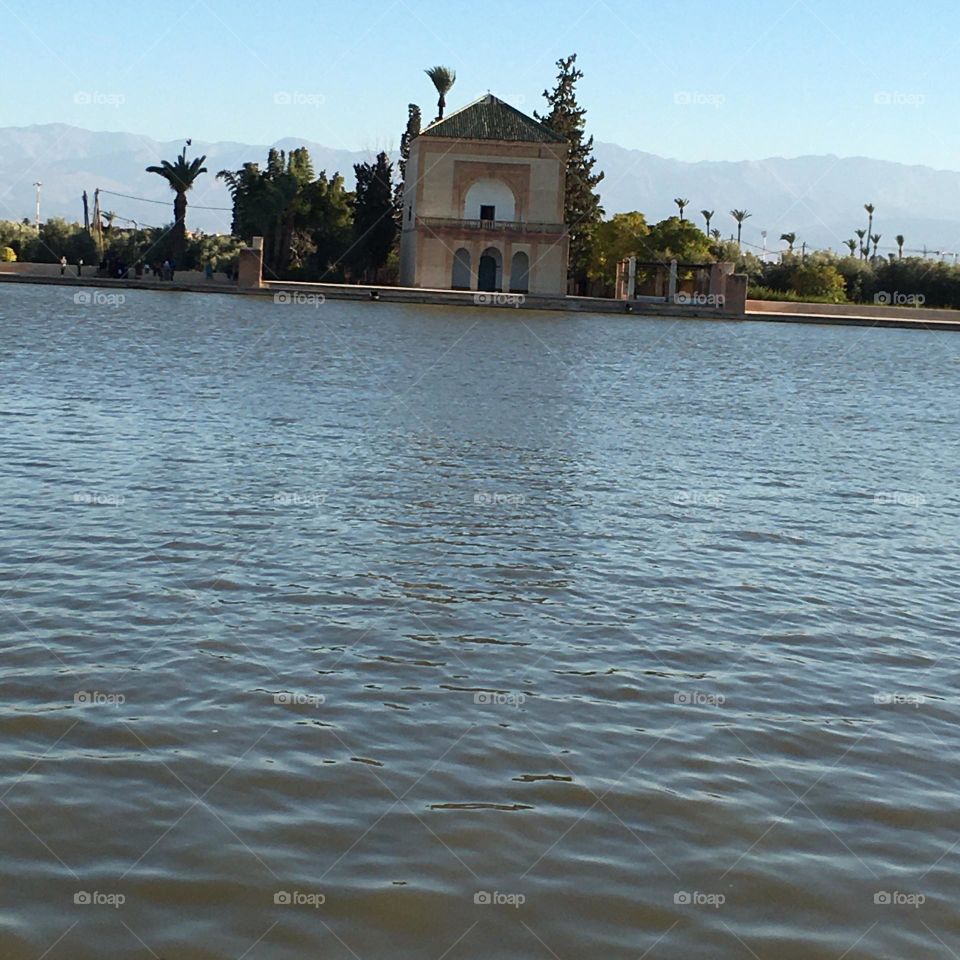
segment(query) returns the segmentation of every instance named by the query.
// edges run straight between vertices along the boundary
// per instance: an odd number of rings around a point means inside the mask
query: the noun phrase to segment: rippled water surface
[[[0,955],[6,960],[288,958],[812,960],[955,957],[958,949],[960,735],[956,723],[960,507],[957,478],[960,336],[946,333],[556,315],[330,302],[319,308],[229,297],[127,292],[123,303],[74,303],[74,290],[6,285],[0,290],[0,446],[2,450],[0,786]]]

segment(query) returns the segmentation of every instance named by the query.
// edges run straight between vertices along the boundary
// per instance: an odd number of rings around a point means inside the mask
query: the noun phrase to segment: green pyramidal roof
[[[421,135],[433,137],[520,142],[566,142],[565,138],[491,94],[487,94],[474,102],[423,129]]]

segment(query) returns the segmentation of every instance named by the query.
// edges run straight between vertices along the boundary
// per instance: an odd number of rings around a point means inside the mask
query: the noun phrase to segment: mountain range
[[[807,156],[749,161],[681,161],[598,141],[594,151],[605,176],[599,188],[607,215],[639,209],[652,222],[677,213],[674,197],[690,198],[686,216],[702,226],[701,209],[716,210],[712,225],[730,237],[737,227],[728,212],[736,207],[753,213],[744,226],[743,241],[761,247],[765,230],[769,249],[781,249],[780,234],[791,232],[811,247],[841,249],[841,243],[867,224],[864,202],[875,204],[874,233],[881,233],[880,251],[895,249],[895,234],[905,235],[907,250],[960,251],[960,172],[855,157]],[[146,166],[179,154],[183,141],[161,142],[137,134],[91,131],[62,124],[0,128],[0,219],[34,218],[36,180],[41,182],[41,216],[83,220],[82,193],[87,190],[92,210],[94,188],[101,188],[101,208],[142,224],[159,225],[172,219],[172,196],[164,181],[144,171]],[[202,207],[230,208],[229,192],[213,175],[222,168],[237,169],[246,161],[265,161],[268,145],[193,140],[189,153],[206,155],[209,174],[200,179],[189,197],[188,226],[211,232],[228,232],[231,213]],[[270,145],[283,149],[307,146],[317,171],[341,172],[352,187],[354,164],[372,159],[372,152],[333,149],[309,140],[289,137]]]

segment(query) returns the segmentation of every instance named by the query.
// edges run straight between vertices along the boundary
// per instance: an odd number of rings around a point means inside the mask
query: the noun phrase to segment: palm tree
[[[678,206],[680,214],[680,219],[682,223],[684,220],[684,213],[685,207],[690,203],[689,199],[681,198],[675,198],[674,203]]]
[[[780,235],[780,240],[788,243],[789,250],[792,254],[793,250],[794,244],[797,238],[796,232],[791,232]]]
[[[897,235],[895,239],[898,247],[898,255],[899,259],[903,259],[903,249],[905,242],[905,237],[902,235]]]
[[[437,120],[442,120],[446,103],[446,96],[450,91],[456,80],[456,72],[451,68],[440,66],[435,66],[425,71],[433,83],[439,95],[438,106],[438,115]]]
[[[188,162],[186,158],[186,145],[174,164],[164,160],[161,164],[147,167],[146,172],[154,173],[166,179],[170,188],[175,194],[174,205],[173,256],[178,263],[182,263],[185,241],[185,219],[187,207],[186,195],[199,175],[208,172],[204,165],[205,155]]]
[[[864,209],[868,212],[868,226],[866,234],[868,238],[872,235],[872,230],[873,218],[875,207],[871,202],[864,205]],[[869,253],[869,243],[867,252]]]
[[[101,215],[106,224],[104,228],[108,233],[111,230],[114,222],[117,217],[116,213],[112,211],[104,211]]]
[[[711,233],[710,228],[710,224],[714,214],[714,210],[707,210],[703,209],[705,210],[701,210],[701,214],[704,218],[706,223],[706,234],[709,236]]]
[[[715,228],[711,231],[711,235],[716,241],[720,241],[721,237],[721,231]]]
[[[865,258],[865,254],[867,251],[863,243],[865,236],[867,235],[865,230],[861,229],[857,229],[855,232],[860,241],[860,248],[861,258]]]
[[[730,211],[730,214],[737,223],[738,224],[737,237],[738,248],[741,248],[741,242],[742,226],[744,221],[753,215],[746,210],[735,209]]]
[[[871,238],[874,244],[873,257],[877,258],[878,246],[881,238],[881,234],[874,234]]]

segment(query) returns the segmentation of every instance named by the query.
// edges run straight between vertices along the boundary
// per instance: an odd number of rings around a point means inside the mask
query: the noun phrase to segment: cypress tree
[[[591,262],[591,251],[596,229],[604,215],[595,187],[604,179],[604,172],[594,173],[593,137],[585,138],[586,112],[576,100],[576,84],[584,75],[576,66],[576,53],[557,61],[558,72],[556,88],[543,94],[550,108],[545,117],[535,113],[535,117],[549,128],[569,141],[570,147],[566,168],[565,219],[570,235],[570,253],[569,276],[575,283],[578,292],[584,292],[588,281],[588,269]]]

